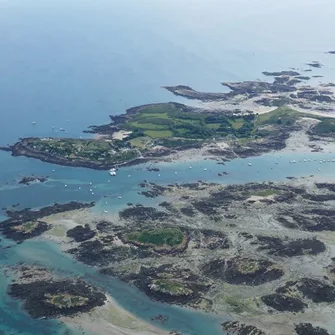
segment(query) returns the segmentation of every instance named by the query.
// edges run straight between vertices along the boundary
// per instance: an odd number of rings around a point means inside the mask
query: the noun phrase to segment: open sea
[[[164,90],[160,86],[183,84],[203,91],[224,91],[219,82],[264,79],[260,72],[285,70],[292,67],[301,70],[309,68],[304,63],[316,60],[325,65],[320,69],[315,69],[307,75],[324,75],[323,81],[335,81],[335,56],[324,53],[335,48],[335,3],[330,0],[132,0],[0,0],[0,145],[12,144],[20,137],[35,136],[88,136],[81,132],[90,125],[107,123],[110,115],[123,113],[127,108],[146,103],[173,101],[186,102]],[[223,166],[214,161],[193,161],[191,170],[187,161],[157,164],[161,172],[148,172],[145,165],[123,168],[118,173],[116,178],[110,178],[107,172],[57,166],[22,157],[11,157],[8,153],[0,152],[0,209],[18,203],[20,208],[45,206],[55,202],[97,200],[95,211],[116,211],[125,206],[127,202],[155,204],[158,200],[147,199],[139,195],[138,183],[145,180],[163,184],[202,180],[226,183],[242,183],[254,181],[283,180],[288,176],[296,177],[314,175],[334,177],[335,163],[327,162],[335,158],[335,153],[291,154],[287,155],[269,154],[248,159],[236,159]],[[112,278],[100,275],[96,270],[74,261],[68,256],[61,253],[54,243],[31,240],[18,245],[1,237],[0,246],[0,329],[6,334],[43,335],[63,334],[68,328],[57,321],[33,320],[22,310],[20,303],[11,299],[6,293],[8,280],[2,270],[6,266],[20,262],[37,263],[69,275],[78,275],[111,294],[121,306],[149,322],[152,315],[163,314],[169,316],[169,320],[163,327],[180,331],[187,335],[223,335],[220,324],[230,316],[212,316],[152,301],[139,291]],[[18,178],[32,174],[49,176],[47,183],[27,186],[17,186]],[[218,177],[218,172],[227,172],[228,176]],[[61,127],[66,129],[66,133],[58,132]],[[94,187],[94,196],[88,190]],[[0,211],[1,218],[5,219],[4,213]],[[297,164],[289,163],[294,158]],[[319,160],[328,161],[320,165]]]

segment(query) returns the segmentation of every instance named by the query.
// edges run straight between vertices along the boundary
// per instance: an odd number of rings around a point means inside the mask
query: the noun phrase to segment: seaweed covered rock
[[[43,183],[43,182],[47,181],[47,177],[28,176],[25,176],[17,183],[25,185],[30,185],[30,184],[38,182]]]
[[[3,235],[17,242],[21,242],[27,239],[35,237],[40,235],[51,228],[46,222],[40,221],[28,221],[20,223],[11,222],[3,223],[0,229]]]
[[[314,326],[310,323],[301,323],[295,326],[295,330],[297,335],[330,335],[330,333],[326,330],[322,328],[318,327],[312,327]]]
[[[261,245],[258,250],[268,250],[268,253],[272,255],[284,257],[290,257],[306,255],[315,255],[324,252],[326,248],[323,242],[320,241],[315,238],[311,239],[302,239],[283,241],[280,237],[261,236],[257,236],[258,241]]]
[[[300,230],[312,232],[327,231],[335,231],[335,216],[328,216],[329,213],[326,211],[324,211],[324,215],[316,215],[312,218],[307,212],[307,215],[303,213],[283,213],[277,217],[277,221],[287,228]]]
[[[40,219],[53,214],[60,213],[68,211],[77,209],[88,208],[94,206],[94,202],[88,203],[82,203],[73,201],[68,203],[62,204],[57,203],[51,206],[47,206],[42,208],[38,210],[33,210],[29,208],[17,211],[13,210],[7,210],[6,213],[9,218],[0,224],[0,231],[5,236],[18,242],[21,242],[27,239],[41,235],[44,232],[52,227],[42,220]]]
[[[205,230],[192,231],[192,235],[191,239],[196,242],[196,248],[203,248],[211,250],[222,249],[227,249],[230,247],[230,243],[228,237],[223,232],[214,230],[204,229]]]
[[[82,243],[77,247],[69,250],[68,252],[73,255],[79,261],[92,266],[107,266],[111,263],[118,262],[128,259],[143,258],[147,257],[151,255],[150,251],[142,250],[126,246],[122,246],[114,245],[109,242],[105,243],[99,240],[92,241],[87,241]]]
[[[158,211],[158,210],[152,207],[147,207],[139,205],[127,208],[119,212],[119,215],[121,219],[128,220],[132,220],[141,222],[145,222],[148,220],[160,220],[168,218],[168,214],[162,211]]]
[[[92,230],[90,229],[89,225],[82,226],[78,225],[72,229],[68,230],[66,234],[67,234],[68,237],[72,238],[77,242],[82,242],[90,239],[94,237],[96,233]]]
[[[142,187],[142,186],[148,189],[146,191],[142,191],[141,194],[148,198],[155,198],[161,195],[165,192],[166,189],[167,188],[154,183],[144,183],[139,185]]]
[[[204,293],[208,291],[210,287],[200,279],[201,278],[190,271],[192,270],[175,267],[171,264],[166,264],[156,267],[149,267],[141,266],[138,272],[127,273],[120,273],[118,269],[105,269],[103,272],[108,274],[115,275],[124,281],[132,283],[151,298],[158,301],[163,302],[174,303],[182,305],[191,305],[201,300]]]
[[[71,315],[81,312],[87,312],[95,307],[104,305],[106,298],[104,294],[82,280],[62,280],[60,281],[36,281],[36,282],[20,284],[16,283],[9,286],[8,292],[10,296],[24,301],[24,307],[32,318],[39,318],[43,317],[47,318]]]
[[[263,331],[254,326],[245,324],[237,321],[229,321],[227,322],[221,324],[221,325],[224,331],[229,335],[268,335]]]
[[[302,278],[297,281],[287,281],[284,286],[277,288],[275,294],[266,295],[261,298],[265,304],[279,311],[287,311],[294,312],[303,311],[308,305],[302,300],[307,299],[315,303],[331,303],[335,302],[335,286],[322,281],[310,278]]]
[[[275,293],[276,294],[272,294],[266,295],[261,297],[262,302],[268,306],[280,312],[286,312],[284,311],[293,312],[302,312],[307,306],[303,301],[297,298],[283,294]]]
[[[207,276],[214,279],[219,279],[235,285],[244,285],[257,286],[280,278],[284,274],[283,270],[275,267],[275,264],[270,261],[236,257],[231,259],[216,259],[206,264],[202,268],[202,272]]]
[[[335,302],[335,286],[324,282],[319,280],[308,278],[302,278],[297,284],[297,289],[301,292],[303,296],[311,300],[316,303],[329,302],[327,303]]]

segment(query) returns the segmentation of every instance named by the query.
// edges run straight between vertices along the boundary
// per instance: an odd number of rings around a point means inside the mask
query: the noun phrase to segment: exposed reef
[[[307,65],[314,68],[321,68],[323,66],[320,62],[316,61],[311,61],[313,62],[307,63],[305,64]]]
[[[94,237],[96,233],[92,230],[90,229],[89,225],[81,226],[78,225],[72,229],[68,230],[66,234],[67,234],[68,237],[73,238],[75,242],[82,242],[90,239]]]
[[[51,226],[42,220],[45,217],[54,214],[75,210],[92,207],[95,202],[87,203],[73,202],[62,204],[56,204],[36,210],[29,209],[29,208],[17,211],[7,210],[6,213],[9,218],[1,223],[0,228],[0,232],[6,237],[18,242],[22,242],[27,239],[38,236],[51,228]]]
[[[222,324],[223,330],[229,335],[267,335],[265,332],[261,330],[254,326],[241,323],[237,321],[229,321]]]
[[[294,179],[287,182],[275,183],[251,183],[240,185],[227,185],[199,182],[159,186],[145,182],[141,186],[149,192],[153,190],[152,197],[163,196],[165,200],[156,207],[130,204],[119,212],[119,218],[113,222],[106,220],[92,221],[68,231],[67,235],[74,238],[72,249],[68,250],[76,259],[89,265],[99,267],[102,273],[116,277],[125,282],[134,285],[154,300],[191,307],[205,311],[232,315],[234,320],[241,320],[236,324],[226,324],[232,334],[243,334],[247,331],[266,332],[269,325],[269,334],[296,334],[296,325],[305,323],[304,315],[308,315],[311,323],[317,322],[317,315],[310,312],[316,309],[332,309],[335,301],[335,287],[332,281],[335,277],[331,235],[334,212],[331,205],[335,198],[335,187],[333,183],[318,182],[314,183],[308,179]],[[277,328],[276,317],[289,316],[284,330]],[[320,220],[326,222],[326,217],[328,224],[314,229],[302,222],[317,224]],[[298,223],[296,218],[303,218]]]
[[[261,245],[260,250],[268,250],[268,254],[283,257],[290,257],[306,255],[316,255],[325,251],[326,249],[325,244],[315,238],[313,239],[301,239],[284,241],[278,237],[262,236],[257,236],[258,241]]]
[[[20,300],[24,302],[23,306],[32,318],[53,318],[61,316],[68,316],[84,312],[88,312],[95,307],[104,305],[106,298],[104,294],[81,279],[62,279],[57,276],[55,277],[46,270],[34,269],[27,274],[27,268],[24,267],[21,271],[23,272],[23,276],[17,282],[10,285],[8,289],[8,294],[12,297]],[[40,278],[41,275],[48,278],[44,280]]]
[[[20,184],[29,185],[33,183],[39,182],[42,183],[46,181],[47,181],[48,177],[44,177],[30,176],[25,176],[27,177],[23,177],[18,183]]]
[[[207,276],[215,279],[225,281],[231,284],[238,285],[245,285],[256,286],[278,279],[283,276],[284,272],[280,269],[274,266],[275,264],[267,260],[260,260],[244,258],[234,258],[229,260],[219,259],[214,260],[204,265],[202,269],[203,273]]]
[[[303,311],[304,309],[308,307],[309,301],[317,304],[322,303],[333,303],[335,300],[335,287],[332,285],[322,281],[310,278],[303,278],[298,281],[289,281],[284,286],[277,288],[275,294],[266,295],[261,298],[263,302],[267,305],[280,312],[286,311],[295,312]]]
[[[312,327],[314,326],[310,323],[303,323],[296,325],[295,329],[297,334],[298,335],[330,335],[330,333],[326,330],[320,327]]]
[[[211,287],[206,282],[189,270],[176,267],[172,264],[165,264],[156,268],[152,267],[147,267],[141,266],[138,271],[139,272],[129,274],[113,268],[105,268],[102,273],[116,275],[121,279],[127,282],[131,282],[142,291],[146,293],[151,298],[158,301],[184,305],[186,304],[195,307],[200,303],[203,298],[203,294]]]

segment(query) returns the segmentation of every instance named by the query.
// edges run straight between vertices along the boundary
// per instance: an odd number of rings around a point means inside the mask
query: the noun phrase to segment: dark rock
[[[121,219],[140,221],[155,220],[160,220],[168,218],[168,214],[164,212],[158,210],[152,207],[137,206],[135,207],[130,207],[125,209],[118,213]]]
[[[193,217],[193,215],[194,217],[196,213],[192,207],[183,207],[181,208],[180,209],[181,213],[187,216]]]
[[[96,241],[87,241],[82,243],[77,247],[69,250],[68,252],[74,256],[77,260],[88,265],[95,266],[108,266],[110,263],[119,262],[127,259],[144,258],[149,256],[153,254],[149,251],[132,248],[133,247],[111,245],[111,243],[107,241],[107,249],[102,241],[94,240]]]
[[[18,183],[20,184],[29,185],[32,183],[39,182],[43,183],[43,182],[47,181],[47,177],[43,177],[29,176],[25,176],[27,177],[23,177]]]
[[[258,241],[262,246],[258,249],[263,250],[268,250],[269,254],[282,257],[290,257],[306,255],[315,255],[324,252],[326,248],[323,242],[320,241],[315,238],[311,239],[299,239],[295,240],[285,241],[279,238],[267,236],[257,236]]]
[[[280,269],[274,268],[274,263],[267,260],[260,260],[244,258],[236,258],[227,260],[223,259],[217,259],[205,264],[202,268],[202,272],[207,276],[216,279],[220,279],[234,285],[243,285],[257,286],[280,278],[285,273]]]
[[[322,328],[318,327],[312,327],[314,326],[310,323],[301,323],[297,325],[296,324],[295,329],[297,335],[331,335],[328,331]]]
[[[221,249],[227,249],[230,247],[230,243],[228,238],[223,232],[206,229],[202,230],[196,231],[191,231],[191,240],[194,240],[196,243],[196,248],[203,248],[212,250]]]
[[[0,224],[0,232],[5,236],[18,242],[21,242],[27,239],[38,236],[49,229],[51,227],[46,223],[40,220],[42,218],[48,216],[52,214],[60,213],[72,210],[87,208],[94,206],[94,202],[88,203],[82,203],[73,201],[68,203],[62,204],[56,204],[42,208],[38,210],[25,209],[16,211],[11,210],[7,210],[6,213],[9,218]]]
[[[73,315],[79,312],[87,312],[95,307],[104,305],[106,300],[106,296],[93,287],[81,280],[64,280],[60,281],[38,281],[26,284],[13,284],[9,286],[8,292],[10,296],[24,301],[24,307],[32,318],[50,318],[60,316],[68,316]],[[46,296],[51,295],[51,296],[64,295],[69,295],[84,298],[88,300],[81,306],[64,306],[60,307],[47,301]]]
[[[96,233],[92,230],[90,229],[89,225],[81,226],[79,225],[75,227],[74,228],[67,231],[67,236],[74,239],[76,243],[77,242],[82,242],[90,239],[94,237]]]
[[[267,334],[263,331],[254,326],[245,324],[237,321],[229,321],[227,322],[221,324],[221,325],[226,333],[228,335],[265,335]]]
[[[326,302],[331,303],[331,302],[335,302],[335,287],[332,285],[327,284],[318,280],[313,279],[309,278],[304,278],[299,281],[299,282],[297,287],[305,297],[311,300],[316,303]]]
[[[300,312],[304,311],[305,307],[307,307],[308,306],[299,299],[281,294],[276,293],[274,294],[267,295],[260,297],[263,302],[263,303],[270,307],[271,307],[278,311],[283,312],[287,311],[290,312]]]
[[[317,68],[321,68],[323,66],[320,62],[316,61],[312,61],[314,62],[308,63],[305,64],[311,67]]]
[[[279,76],[298,76],[301,74],[295,71],[288,71],[272,72],[265,71],[261,73],[266,76],[280,77]]]

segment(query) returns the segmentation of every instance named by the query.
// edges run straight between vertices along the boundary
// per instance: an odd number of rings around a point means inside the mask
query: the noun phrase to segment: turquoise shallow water
[[[108,122],[108,115],[121,113],[127,108],[140,104],[172,100],[185,102],[162,89],[162,85],[186,84],[201,90],[223,90],[219,82],[262,78],[261,71],[286,69],[292,66],[303,70],[306,61],[319,60],[325,65],[322,69],[314,69],[312,73],[325,75],[324,81],[335,80],[334,70],[335,56],[325,55],[324,51],[334,49],[333,41],[335,6],[331,0],[298,0],[294,1],[258,0],[213,0],[205,1],[191,0],[173,1],[137,0],[66,0],[2,0],[0,4],[0,110],[1,121],[0,146],[26,136],[86,136],[80,132],[90,125]],[[119,171],[116,178],[110,178],[106,172],[56,166],[21,157],[12,157],[0,151],[0,209],[20,202],[19,208],[44,206],[57,201],[97,201],[96,211],[117,211],[128,202],[157,203],[160,199],[147,199],[139,195],[138,183],[145,179],[157,183],[168,183],[204,180],[225,183],[238,183],[267,180],[283,180],[288,176],[303,176],[316,175],[334,177],[334,163],[319,163],[320,159],[328,161],[334,158],[331,153],[307,155],[297,154],[284,156],[279,159],[273,154],[242,160],[235,160],[222,166],[213,161],[193,162],[191,171],[188,162],[159,164],[160,173],[147,172],[144,166],[129,167]],[[194,335],[223,334],[218,325],[225,317],[215,318],[186,310],[152,302],[138,291],[115,280],[99,275],[93,270],[59,253],[57,246],[44,242],[28,241],[15,247],[12,242],[2,239],[0,247],[12,245],[10,249],[2,249],[0,255],[0,267],[22,261],[29,263],[37,262],[68,274],[80,275],[113,295],[121,305],[146,320],[156,313],[168,314],[170,319],[166,327]],[[63,334],[64,328],[58,322],[31,320],[22,310],[19,304],[6,295],[6,279],[0,273],[0,329],[9,334]],[[50,176],[48,183],[19,188],[15,181],[31,173]],[[65,128],[68,133],[52,132],[52,126]],[[216,175],[223,171],[230,173],[223,178]],[[297,160],[296,165],[288,162],[293,159]],[[302,162],[310,157],[312,162]],[[34,127],[31,121],[38,121]]]

